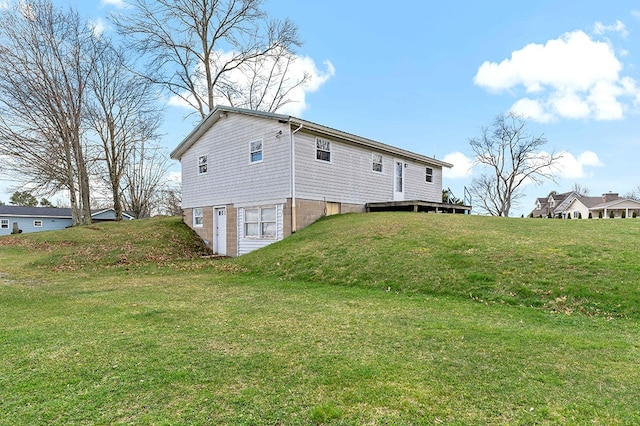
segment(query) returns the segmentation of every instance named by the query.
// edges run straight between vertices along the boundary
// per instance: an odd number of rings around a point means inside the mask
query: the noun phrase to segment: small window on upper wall
[[[433,181],[433,169],[428,167],[426,167],[426,182],[428,182],[432,183]]]
[[[203,155],[198,157],[198,174],[202,174],[207,173],[208,168],[208,164],[207,155]]]
[[[372,171],[382,173],[383,171],[383,156],[380,154],[373,153],[372,156]]]
[[[316,159],[322,161],[331,162],[331,142],[320,138],[316,138]]]
[[[33,225],[35,227],[42,227],[43,225],[43,224],[42,220],[34,220]]]
[[[263,144],[262,140],[257,140],[259,141],[254,141],[250,143],[250,160],[253,164],[253,162],[258,162],[262,161],[263,157]]]

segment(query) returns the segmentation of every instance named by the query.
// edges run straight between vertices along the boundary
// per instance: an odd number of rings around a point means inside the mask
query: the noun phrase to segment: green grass
[[[249,268],[256,273],[276,278],[355,286],[411,293],[465,297],[483,301],[541,307],[564,313],[581,312],[591,315],[640,317],[640,253],[636,249],[640,234],[640,220],[579,220],[571,221],[528,219],[524,220],[477,216],[425,215],[406,213],[376,213],[364,215],[351,214],[338,218],[329,217],[310,228],[304,229],[290,239],[239,259],[239,264]]]
[[[417,214],[369,214],[330,217],[267,249],[233,260],[207,259],[190,231],[173,218],[75,228],[63,231],[0,238],[0,424],[462,424],[639,424],[637,393],[640,386],[640,319],[632,301],[638,296],[637,267],[640,263],[634,249],[640,229],[636,221],[562,221]]]

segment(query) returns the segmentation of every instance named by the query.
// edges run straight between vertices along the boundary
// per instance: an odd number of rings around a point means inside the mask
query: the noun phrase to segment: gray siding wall
[[[394,159],[398,158],[408,164],[405,170],[405,200],[418,200],[442,202],[442,168],[424,164],[383,153],[383,173],[372,171],[372,155],[374,150],[323,137],[331,142],[331,163],[316,160],[316,136],[301,131],[295,134],[296,164],[296,198],[358,204],[364,204],[368,202],[384,202],[393,200]],[[433,183],[425,182],[426,167],[433,168]]]
[[[215,124],[185,153],[181,160],[182,176],[182,207],[187,208],[253,202],[267,200],[287,198],[290,192],[290,147],[289,126],[274,120],[230,113]],[[258,163],[250,163],[250,143],[260,139],[263,143],[263,160]],[[208,173],[198,175],[198,158],[202,155],[208,155]],[[278,131],[282,131],[282,136],[276,137]]]
[[[13,227],[13,223],[17,222],[20,230],[24,233],[38,232],[63,229],[72,225],[72,220],[69,218],[33,217],[2,217],[1,219],[6,219],[9,221],[9,225],[8,229],[0,229],[0,235],[7,235],[11,234]],[[34,221],[41,220],[42,222],[42,227],[34,227]]]

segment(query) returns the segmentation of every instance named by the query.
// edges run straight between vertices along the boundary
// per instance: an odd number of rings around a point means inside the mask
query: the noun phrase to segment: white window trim
[[[278,232],[277,228],[278,224],[278,210],[277,206],[268,205],[270,206],[249,207],[245,207],[243,213],[243,219],[242,228],[243,238],[251,240],[277,240],[278,236]],[[273,236],[264,236],[262,233],[262,223],[274,223],[276,231]],[[274,221],[262,221],[262,209],[275,209],[275,217]],[[247,223],[257,223],[259,235],[255,236],[254,235],[248,236],[246,232],[246,227]],[[246,214],[247,210],[258,210],[258,215],[257,213],[258,221],[256,222],[247,222],[247,216]]]
[[[9,229],[9,220],[7,219],[0,219],[0,229]]]
[[[264,143],[262,139],[257,139],[250,142],[249,143],[249,149],[250,153],[249,160],[250,164],[255,164],[263,162],[264,158]],[[260,147],[261,147],[259,151],[253,151],[252,148],[252,144],[257,142],[260,142]],[[253,161],[252,156],[254,152],[260,152],[261,156],[260,160],[257,160]]]
[[[425,167],[425,179],[426,183],[431,184],[433,184],[434,180],[434,168],[430,167]],[[427,177],[430,176],[432,180],[428,180]],[[430,175],[427,170],[431,170],[431,171]]]
[[[333,156],[332,141],[328,139],[316,137],[314,141],[314,157],[315,161],[320,162],[326,164],[331,164],[333,161]],[[318,142],[319,140],[327,142],[329,145],[329,149],[328,151],[324,150],[320,150],[323,152],[328,152],[329,154],[329,158],[328,162],[327,160],[318,159]]]
[[[204,209],[202,208],[194,208],[192,212],[192,223],[194,228],[200,228],[204,226]],[[196,218],[198,218],[199,217],[202,219],[200,224],[196,223]],[[200,215],[196,215],[198,209],[199,211],[200,209]]]
[[[197,169],[198,175],[208,174],[208,154],[205,154],[203,155],[198,156],[197,165]],[[201,166],[205,166],[205,171],[201,171]],[[204,158],[204,162],[200,161]]]
[[[33,226],[39,228],[43,227],[43,221],[41,220],[34,220],[33,222]]]
[[[384,158],[383,154],[375,153],[376,152],[372,153],[372,172],[378,174],[384,174]],[[380,170],[375,170],[374,166],[377,164],[380,164]],[[379,163],[374,160],[378,159],[375,157],[379,157],[380,161]]]

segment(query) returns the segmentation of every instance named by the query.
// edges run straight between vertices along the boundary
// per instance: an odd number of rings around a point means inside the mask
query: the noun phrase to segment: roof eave
[[[175,160],[180,160],[186,151],[208,130],[227,113],[237,113],[278,120],[302,127],[303,130],[310,130],[318,133],[337,138],[353,143],[387,152],[391,154],[423,162],[424,163],[442,167],[453,168],[452,164],[376,141],[345,132],[298,118],[287,115],[273,113],[225,106],[217,106],[217,107],[202,120],[183,140],[170,154],[170,157]]]
[[[322,134],[344,140],[349,142],[383,151],[399,156],[420,161],[425,163],[442,167],[453,168],[452,164],[399,148],[373,140],[342,131],[294,117],[290,117],[290,122],[295,125],[302,126],[302,130],[310,130]]]
[[[219,105],[206,116],[183,140],[170,154],[170,158],[179,161],[186,151],[208,130],[218,121],[228,113],[239,113],[273,119],[285,120],[289,120],[290,116],[279,114],[260,111],[243,109],[221,105]]]

